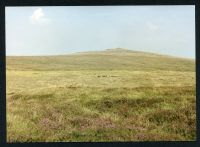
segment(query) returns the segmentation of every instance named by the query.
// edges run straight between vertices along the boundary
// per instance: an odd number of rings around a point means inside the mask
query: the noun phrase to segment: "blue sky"
[[[152,52],[161,54],[165,54],[182,57],[195,58],[195,6],[62,6],[60,7],[6,7],[6,55],[56,55],[87,51],[103,50],[113,48],[124,48],[132,50]]]

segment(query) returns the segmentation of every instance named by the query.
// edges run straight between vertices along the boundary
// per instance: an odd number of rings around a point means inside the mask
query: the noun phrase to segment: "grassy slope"
[[[195,65],[193,60],[177,58],[127,50],[116,49],[102,52],[89,52],[63,56],[35,57],[7,57],[7,130],[8,141],[107,141],[124,141],[169,140],[195,140],[196,121],[195,76]]]
[[[35,57],[8,57],[7,64],[7,69],[26,70],[54,71],[61,70],[99,70],[137,70],[141,71],[156,70],[161,70],[184,71],[194,71],[194,61],[192,60],[159,55],[140,52],[136,52],[127,50],[106,50],[108,51],[82,53],[65,56],[57,56]]]

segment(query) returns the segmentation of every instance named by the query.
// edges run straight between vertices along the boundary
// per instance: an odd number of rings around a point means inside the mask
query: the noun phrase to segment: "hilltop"
[[[60,70],[136,70],[134,71],[141,70],[145,71],[158,70],[184,71],[195,71],[195,61],[191,59],[178,58],[174,57],[145,52],[134,51],[126,49],[116,48],[118,49],[108,49],[104,51],[94,51],[77,53],[68,55],[52,56],[19,56],[21,57],[13,56],[12,57],[8,56],[6,58],[7,66],[7,70],[13,69],[18,70],[18,69],[23,70],[36,70],[40,71],[45,70],[43,71]]]

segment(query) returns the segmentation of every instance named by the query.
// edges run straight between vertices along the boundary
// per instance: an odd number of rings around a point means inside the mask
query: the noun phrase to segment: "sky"
[[[17,55],[21,56],[50,55],[60,55],[88,51],[96,51],[115,48],[122,48],[139,51],[153,52],[154,53],[171,55],[180,57],[195,58],[195,6],[189,5],[182,6],[177,6],[68,6],[24,7],[6,7],[6,56],[12,56]]]

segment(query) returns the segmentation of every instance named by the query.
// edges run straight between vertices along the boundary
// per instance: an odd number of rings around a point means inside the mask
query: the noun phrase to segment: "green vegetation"
[[[7,67],[6,66],[7,77],[7,138],[9,142],[62,141],[163,141],[196,140],[196,93],[195,64],[194,60],[159,55],[122,49],[113,49],[100,52],[87,52],[63,56],[29,57],[6,57]]]

